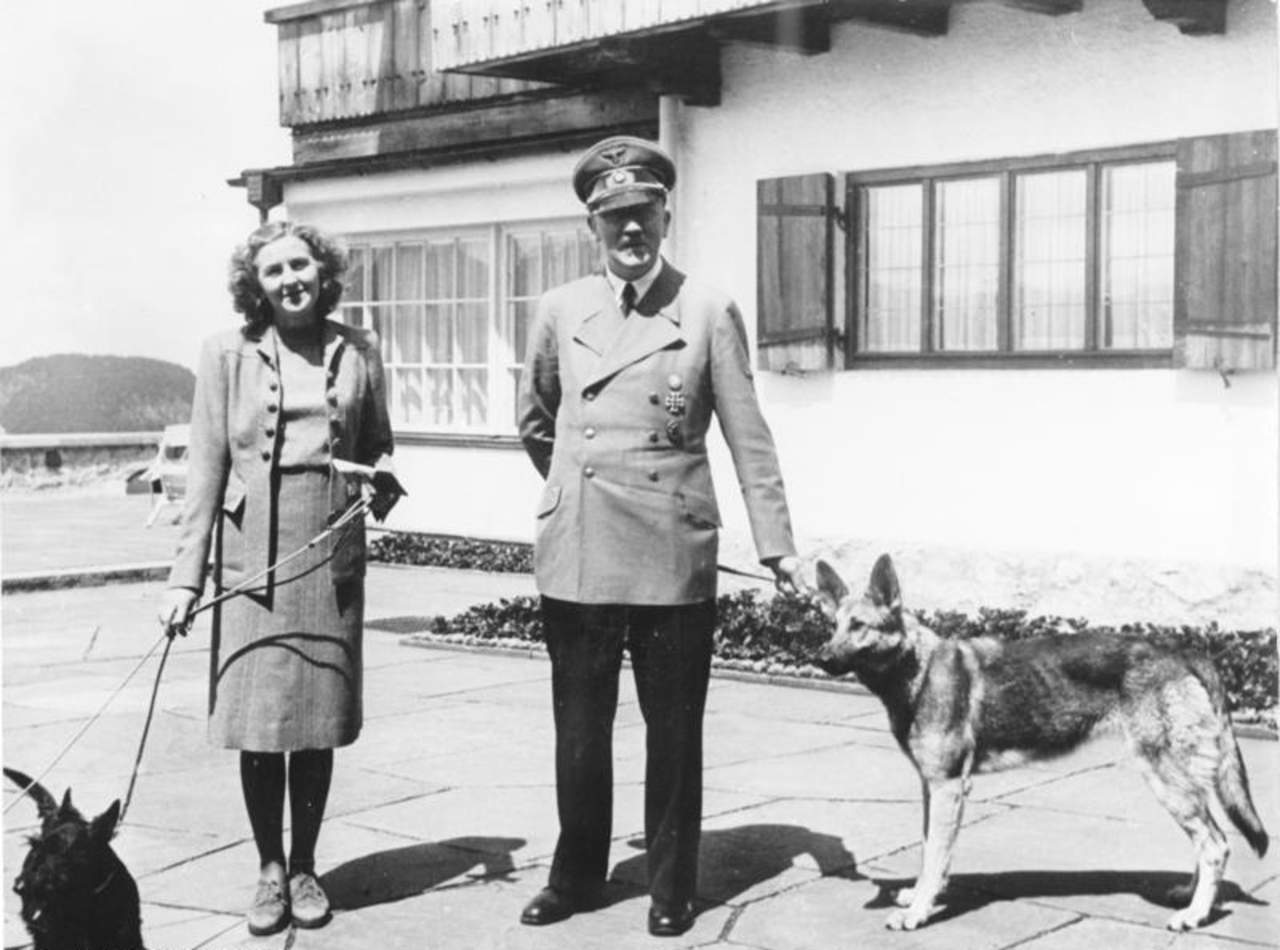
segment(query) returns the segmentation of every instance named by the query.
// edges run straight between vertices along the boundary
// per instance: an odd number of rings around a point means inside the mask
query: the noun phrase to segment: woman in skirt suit
[[[232,257],[230,285],[234,309],[244,316],[243,326],[205,341],[197,375],[190,435],[188,489],[175,561],[159,611],[162,624],[185,631],[202,588],[217,521],[222,520],[215,558],[218,590],[233,588],[305,545],[362,493],[359,479],[334,463],[355,462],[389,474],[392,441],[378,341],[373,333],[328,320],[341,294],[345,255],[331,239],[307,226],[275,221],[256,229]],[[208,732],[213,745],[239,750],[242,791],[260,859],[259,883],[248,916],[249,931],[260,936],[288,926],[319,927],[329,919],[329,901],[315,875],[315,849],[330,784],[334,748],[353,743],[362,728],[361,657],[365,547],[363,520],[357,518],[317,546],[253,582],[246,591],[220,604],[221,620],[214,625],[211,653]],[[383,489],[372,499],[375,517],[385,517],[397,493]],[[286,864],[282,827],[286,788],[291,810],[290,850]],[[395,481],[378,475],[374,487]]]

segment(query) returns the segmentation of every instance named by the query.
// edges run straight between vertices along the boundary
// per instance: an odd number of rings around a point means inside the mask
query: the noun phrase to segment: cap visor
[[[665,190],[650,186],[623,190],[605,196],[589,205],[589,210],[593,212],[610,211],[656,202],[665,197]]]

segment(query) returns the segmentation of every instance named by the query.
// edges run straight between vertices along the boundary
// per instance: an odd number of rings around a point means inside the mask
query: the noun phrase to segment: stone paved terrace
[[[645,933],[644,862],[638,844],[642,823],[643,726],[626,676],[617,724],[615,833],[608,907],[549,928],[526,928],[516,921],[522,904],[544,883],[555,834],[549,670],[544,658],[409,647],[376,620],[454,612],[468,605],[531,591],[530,578],[425,569],[375,567],[369,578],[365,734],[339,757],[318,859],[337,911],[326,929],[249,938],[241,915],[252,893],[257,864],[240,801],[234,754],[209,748],[204,739],[208,628],[201,623],[171,656],[133,805],[114,843],[141,887],[146,944],[153,950],[252,948],[543,948],[714,947],[729,950],[824,950],[828,948],[1029,948],[1035,950],[1180,947],[1207,950],[1280,945],[1280,857],[1258,860],[1236,834],[1220,912],[1203,931],[1177,937],[1164,930],[1163,892],[1191,869],[1190,847],[1113,745],[1101,743],[1065,760],[978,778],[956,854],[950,903],[935,924],[909,935],[884,931],[885,893],[911,879],[919,862],[919,784],[887,733],[878,703],[865,695],[716,679],[709,698],[704,836],[697,923],[684,937],[660,942]],[[2,601],[4,763],[35,774],[97,708],[158,637],[153,610],[158,582],[9,594]],[[68,785],[82,810],[95,815],[125,791],[155,666],[153,660],[45,780],[58,795]],[[1241,742],[1264,823],[1280,830],[1280,743],[1248,738]],[[34,806],[19,800],[4,817],[4,879],[12,881],[34,822]],[[65,532],[95,562],[105,540],[72,505],[74,525],[45,523],[37,535]],[[29,942],[5,885],[4,947],[21,948]],[[4,552],[9,559],[20,524],[5,501]],[[152,553],[129,549],[112,556],[145,559]]]

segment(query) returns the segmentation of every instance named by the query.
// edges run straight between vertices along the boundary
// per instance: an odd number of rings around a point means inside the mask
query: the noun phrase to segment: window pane
[[[455,362],[467,364],[486,363],[488,350],[489,308],[487,303],[465,303],[456,305],[456,337],[457,349],[455,355]]]
[[[862,278],[862,327],[859,335],[860,349],[865,352],[912,352],[921,349],[922,185],[871,187],[866,189],[866,229],[864,244],[866,252]]]
[[[510,273],[508,295],[515,297],[525,297],[534,296],[542,291],[541,268],[541,234],[508,235],[507,250]]]
[[[348,254],[348,268],[342,279],[344,286],[343,301],[350,303],[354,303],[366,300],[365,276],[367,249],[361,246],[350,247]]]
[[[466,369],[457,371],[457,394],[456,421],[468,426],[482,426],[487,419],[488,395],[487,389],[488,371],[481,369]]]
[[[1114,166],[1103,169],[1103,197],[1101,245],[1102,275],[1100,287],[1102,324],[1101,348],[1132,349],[1165,348],[1172,346],[1175,162],[1167,162]]]
[[[454,274],[455,268],[455,243],[451,240],[429,242],[426,247],[426,300],[447,300],[454,298],[455,286]]]
[[[998,177],[939,182],[935,192],[934,347],[941,351],[970,351],[995,350],[998,345],[998,292],[1000,268],[1000,190]]]
[[[425,307],[421,304],[395,306],[393,310],[392,339],[391,355],[389,362],[397,364],[420,364],[423,360],[423,323]]]
[[[459,260],[457,298],[462,299],[487,299],[489,292],[489,241],[482,238],[469,238],[457,241],[457,252]]]
[[[1021,350],[1082,349],[1085,343],[1086,172],[1081,168],[1058,172],[1025,174],[1016,177],[1016,206],[1013,322],[1014,348]]]
[[[389,394],[390,410],[394,422],[410,425],[420,424],[423,420],[424,404],[422,382],[422,371],[416,368],[410,369],[395,368],[390,373],[391,389]]]
[[[379,301],[389,301],[394,299],[393,280],[393,246],[380,246],[372,249],[371,278],[372,299]]]
[[[425,294],[425,284],[423,246],[415,244],[397,245],[395,261],[395,299],[402,302],[423,300]]]
[[[436,426],[446,426],[453,422],[452,399],[452,369],[428,369],[426,373],[429,410],[425,421]]]
[[[444,302],[425,305],[424,345],[423,362],[430,364],[446,364],[453,361],[453,336],[452,305]]]

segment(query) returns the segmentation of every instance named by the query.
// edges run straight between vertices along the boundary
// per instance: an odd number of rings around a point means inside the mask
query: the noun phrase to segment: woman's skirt
[[[221,605],[220,623],[215,626],[211,659],[209,738],[213,745],[249,751],[276,752],[333,748],[354,742],[362,726],[362,652],[363,580],[359,578],[334,585],[328,565],[334,548],[343,542],[343,533],[338,533],[253,584],[247,596],[235,596]],[[286,471],[275,477],[276,522],[270,559],[273,563],[297,550],[325,529],[330,511],[329,473],[320,470]],[[239,561],[239,533],[234,523],[224,522],[223,557],[227,564]]]

